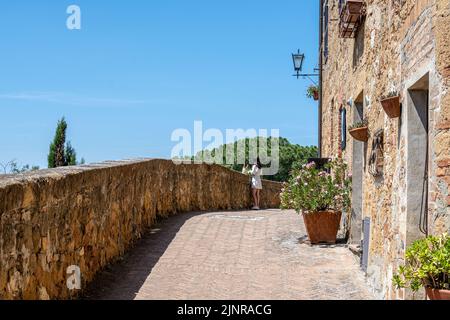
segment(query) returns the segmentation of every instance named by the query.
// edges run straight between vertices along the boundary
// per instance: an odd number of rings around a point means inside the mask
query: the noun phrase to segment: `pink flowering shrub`
[[[281,196],[281,205],[282,209],[294,209],[299,213],[311,213],[330,210],[339,211],[346,211],[350,209],[351,203],[351,175],[347,175],[347,166],[342,159],[336,159],[326,165],[325,171],[317,169],[315,163],[310,163],[299,169],[293,171],[289,180],[284,184]]]

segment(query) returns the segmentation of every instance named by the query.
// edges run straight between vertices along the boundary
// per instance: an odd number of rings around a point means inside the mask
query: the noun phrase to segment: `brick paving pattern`
[[[301,217],[293,211],[265,210],[254,212],[225,212],[180,214],[163,221],[147,234],[123,259],[100,274],[87,290],[85,299],[116,299],[121,300],[172,299],[269,300],[318,300],[374,299],[367,288],[363,274],[359,268],[357,258],[343,245],[310,247],[306,242],[306,233]]]

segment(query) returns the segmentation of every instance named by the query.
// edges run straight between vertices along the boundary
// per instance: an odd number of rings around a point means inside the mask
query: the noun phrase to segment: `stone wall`
[[[134,161],[111,162],[75,167],[53,169],[13,176],[0,176],[0,299],[62,299],[75,297],[77,292],[70,292],[66,286],[67,268],[74,265],[81,269],[83,286],[91,281],[97,272],[120,256],[160,217],[166,217],[180,212],[241,209],[251,207],[251,196],[248,177],[220,166],[212,165],[177,165],[165,160],[140,160]],[[279,207],[279,194],[282,184],[265,181],[262,196],[263,207]]]
[[[399,265],[403,263],[406,246],[418,237],[423,237],[418,228],[419,220],[411,199],[421,191],[422,185],[412,186],[408,182],[422,174],[411,165],[417,157],[425,157],[427,152],[414,152],[416,135],[407,127],[413,112],[410,92],[424,85],[425,77],[429,90],[429,160],[428,199],[429,233],[438,234],[450,230],[450,40],[450,2],[446,0],[368,0],[366,18],[355,39],[339,39],[338,26],[339,21],[338,0],[328,0],[330,20],[329,27],[329,56],[324,66],[322,132],[324,157],[342,155],[349,163],[351,170],[360,170],[354,166],[354,141],[349,134],[345,150],[341,150],[341,134],[339,110],[343,108],[347,109],[347,123],[351,124],[355,117],[356,105],[360,103],[369,122],[370,139],[362,148],[362,188],[355,191],[362,196],[362,216],[352,223],[351,227],[360,230],[361,219],[369,217],[371,221],[368,274],[368,279],[375,293],[381,298],[405,298],[404,292],[396,290],[392,284],[392,277]],[[383,176],[375,177],[369,173],[368,163],[372,148],[372,139],[378,130],[384,133],[383,154]],[[400,118],[392,119],[387,116],[380,103],[381,97],[395,90],[400,94],[403,108]],[[355,235],[356,242],[370,235]]]

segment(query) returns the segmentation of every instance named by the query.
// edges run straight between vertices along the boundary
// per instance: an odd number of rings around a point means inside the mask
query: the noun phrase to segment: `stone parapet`
[[[79,291],[70,291],[67,286],[67,271],[70,266],[80,267],[82,288],[91,281],[99,271],[125,253],[154,223],[159,218],[183,212],[244,209],[251,207],[251,191],[248,177],[217,165],[176,165],[170,160],[142,159],[45,170],[20,175],[0,176],[0,299],[66,299],[76,297]],[[281,183],[263,181],[262,206],[266,208],[279,208]]]

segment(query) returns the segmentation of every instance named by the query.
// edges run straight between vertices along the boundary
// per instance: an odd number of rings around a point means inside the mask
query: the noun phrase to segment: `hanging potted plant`
[[[341,159],[337,159],[326,165],[324,170],[318,169],[315,163],[310,163],[300,168],[293,171],[289,181],[285,183],[281,195],[282,209],[294,209],[297,213],[302,214],[310,242],[313,244],[325,243],[330,244],[335,244],[341,220],[342,212],[350,208],[351,180],[350,176],[346,176],[347,166]]]
[[[367,118],[363,120],[355,123],[351,126],[349,128],[349,132],[352,137],[358,141],[367,142],[369,138],[368,122]]]
[[[307,97],[310,98],[314,99],[316,101],[320,100],[319,99],[319,87],[316,85],[312,85],[308,87],[307,92]]]
[[[399,94],[396,92],[392,92],[389,94],[381,98],[381,103],[383,108],[387,115],[391,118],[396,118],[400,117],[401,113],[401,109],[400,98]]]
[[[419,240],[413,243],[406,251],[406,264],[400,267],[398,273],[393,279],[394,284],[398,289],[403,288],[410,288],[413,292],[417,292],[421,287],[425,288],[426,293],[430,300],[450,300],[450,237],[445,234],[441,236],[430,236],[424,239]]]

